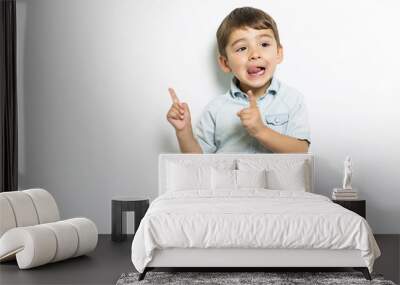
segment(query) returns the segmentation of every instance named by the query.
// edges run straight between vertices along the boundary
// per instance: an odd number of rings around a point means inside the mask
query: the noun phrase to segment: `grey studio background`
[[[63,218],[85,216],[95,221],[101,233],[111,233],[111,197],[117,195],[157,197],[157,165],[159,153],[179,152],[173,129],[165,119],[170,103],[167,87],[174,87],[181,100],[188,102],[194,123],[208,101],[228,90],[230,77],[218,70],[215,32],[222,19],[235,7],[252,6],[268,11],[277,22],[285,54],[284,62],[278,67],[276,76],[303,93],[307,104],[312,134],[311,152],[316,156],[316,193],[330,196],[333,187],[340,186],[343,176],[343,162],[347,154],[351,155],[354,163],[353,185],[367,201],[367,218],[375,234],[400,233],[400,176],[399,87],[398,74],[400,42],[397,36],[400,19],[397,14],[399,5],[397,1],[249,1],[202,1],[56,0],[17,0],[18,36],[19,172],[20,189],[39,187],[49,190],[56,198]]]

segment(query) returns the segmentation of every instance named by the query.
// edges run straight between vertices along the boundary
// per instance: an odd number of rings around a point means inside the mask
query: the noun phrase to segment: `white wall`
[[[18,23],[19,129],[20,149],[20,188],[41,187],[49,190],[57,200],[63,217],[85,216],[94,220],[102,233],[110,233],[110,202],[113,195],[149,196],[155,198],[157,191],[157,159],[160,152],[179,152],[172,127],[166,122],[165,116],[170,104],[167,88],[173,86],[182,100],[189,104],[195,122],[206,103],[213,97],[228,91],[230,77],[219,71],[216,62],[216,29],[224,17],[236,7],[252,6],[264,9],[276,19],[286,56],[276,73],[279,78],[302,92],[306,98],[312,131],[312,151],[316,157],[316,188],[318,193],[329,195],[332,188],[341,185],[344,158],[348,153],[352,156],[354,164],[353,184],[367,200],[367,217],[375,233],[400,233],[400,175],[398,166],[400,162],[400,114],[398,110],[400,91],[398,76],[400,42],[397,29],[400,25],[398,1],[212,1],[144,0],[140,1],[72,0],[17,0]]]

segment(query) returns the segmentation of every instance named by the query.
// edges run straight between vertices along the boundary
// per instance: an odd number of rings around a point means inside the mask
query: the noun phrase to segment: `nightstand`
[[[149,206],[149,198],[125,197],[112,197],[112,241],[122,241],[127,238],[126,231],[126,211],[134,211],[135,217],[135,232],[136,232],[142,219],[144,216]]]
[[[364,218],[366,218],[366,200],[362,200],[356,199],[358,200],[332,200],[333,202],[338,204],[347,209],[352,211],[356,213]]]

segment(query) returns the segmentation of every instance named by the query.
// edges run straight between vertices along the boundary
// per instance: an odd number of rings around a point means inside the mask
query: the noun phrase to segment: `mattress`
[[[132,243],[132,262],[140,273],[153,258],[155,250],[176,248],[185,249],[220,249],[224,248],[269,249],[321,249],[344,250],[359,250],[366,266],[372,272],[374,260],[381,254],[371,230],[364,218],[334,203],[325,196],[306,192],[282,190],[254,189],[242,189],[238,191],[232,191],[228,189],[215,191],[189,189],[184,191],[167,192],[154,200],[138,228]]]

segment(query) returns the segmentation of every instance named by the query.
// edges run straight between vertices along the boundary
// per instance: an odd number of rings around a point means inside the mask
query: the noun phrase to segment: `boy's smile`
[[[268,87],[277,65],[283,61],[283,47],[278,47],[272,29],[266,29],[258,30],[248,27],[243,28],[234,30],[230,36],[228,43],[225,49],[227,57],[219,55],[219,62],[220,66],[224,72],[232,72],[236,78],[240,81],[240,89],[245,93],[251,89],[254,95],[258,97],[263,95]]]

